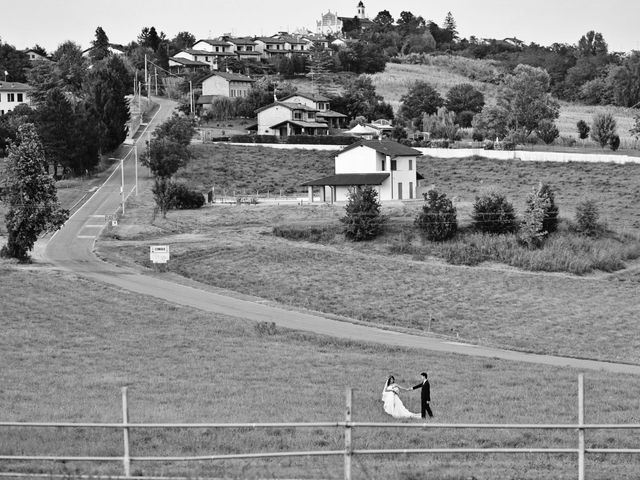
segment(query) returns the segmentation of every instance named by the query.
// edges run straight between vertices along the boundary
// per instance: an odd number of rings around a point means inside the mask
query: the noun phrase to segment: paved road
[[[44,252],[44,257],[59,267],[126,290],[163,299],[167,301],[217,314],[222,314],[255,321],[274,322],[279,326],[347,339],[434,351],[574,368],[586,370],[597,370],[640,375],[640,366],[531,354],[472,345],[438,339],[426,336],[412,335],[325,318],[321,316],[297,312],[218,294],[179,284],[154,276],[145,275],[133,270],[118,267],[101,261],[93,253],[94,241],[104,225],[104,215],[117,211],[120,200],[120,171],[116,170],[103,185],[68,221],[49,241]],[[156,116],[149,125],[150,129],[170,115],[175,103],[158,98],[160,108]],[[128,154],[125,163],[125,191],[131,191],[133,179],[133,155]],[[144,133],[140,141],[144,141]]]

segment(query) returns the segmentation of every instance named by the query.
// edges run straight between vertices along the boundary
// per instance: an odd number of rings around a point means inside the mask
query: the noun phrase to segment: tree
[[[372,186],[365,186],[363,187],[355,187],[349,191],[347,206],[345,207],[346,215],[339,220],[345,224],[345,236],[353,241],[361,241],[370,240],[378,236],[382,231],[385,219],[381,212],[381,206],[378,200],[378,193]]]
[[[8,146],[17,140],[18,132],[20,126],[27,123],[33,123],[35,120],[35,112],[32,108],[25,104],[19,104],[11,111],[0,116],[0,156],[6,156]]]
[[[610,113],[599,113],[594,116],[591,129],[590,137],[603,148],[610,142],[612,136],[616,134],[617,124],[615,118]]]
[[[429,241],[443,241],[454,237],[457,231],[457,212],[451,201],[446,195],[435,190],[430,190],[423,195],[425,200],[422,210],[417,217],[415,221],[416,226],[421,230]]]
[[[179,169],[186,164],[191,155],[187,147],[167,138],[161,137],[155,137],[150,140],[148,152],[143,153],[141,159],[141,163],[150,169],[155,178],[168,179],[174,175]]]
[[[0,68],[1,66],[0,75],[4,71],[8,72],[7,79],[13,82],[26,82],[26,73],[31,67],[29,59],[26,53],[17,49],[13,46],[5,43],[2,43],[0,38]],[[4,74],[0,78],[4,78]]]
[[[576,212],[575,217],[576,221],[575,230],[579,233],[592,237],[597,235],[603,229],[599,222],[599,210],[596,201],[591,199],[587,199],[579,202],[576,208]]]
[[[603,56],[608,54],[608,46],[601,33],[591,30],[581,37],[578,43],[578,54],[582,56]]]
[[[372,21],[378,26],[380,30],[384,31],[388,30],[392,28],[394,23],[394,19],[388,10],[381,10]]]
[[[44,100],[38,107],[36,112],[38,132],[48,163],[54,166],[54,176],[57,176],[57,168],[65,164],[69,154],[69,144],[75,137],[76,133],[73,129],[74,125],[72,120],[74,111],[71,104],[59,87],[53,87],[47,94]]]
[[[109,40],[107,35],[101,26],[97,26],[95,33],[95,38],[92,42],[92,47],[93,47],[89,53],[89,55],[93,62],[96,62],[107,58],[110,54],[109,46],[110,48]]]
[[[163,138],[181,145],[185,147],[189,146],[192,139],[196,132],[195,127],[195,121],[188,117],[178,115],[174,113],[171,117],[158,126],[154,132],[154,136],[158,138]]]
[[[451,12],[449,11],[446,16],[443,25],[443,29],[449,34],[450,38],[449,42],[455,41],[459,38],[458,34],[457,27],[455,20]]]
[[[550,234],[557,231],[559,210],[555,203],[555,194],[553,190],[548,184],[540,182],[537,186],[533,188],[527,199],[525,212],[526,210],[533,209],[536,205],[541,207],[543,212],[542,225],[541,224],[542,230]]]
[[[112,56],[107,60],[96,65],[87,78],[86,93],[88,103],[92,110],[94,119],[96,123],[99,141],[99,149],[102,154],[114,150],[124,141],[127,135],[127,123],[130,117],[128,102],[126,98],[130,85],[126,78],[126,69],[121,59],[116,56]]]
[[[153,52],[157,52],[161,44],[164,39],[164,34],[158,35],[158,34],[154,26],[150,27],[144,27],[141,32],[138,36],[138,43],[141,47],[145,47],[150,48]]]
[[[181,31],[171,40],[170,45],[170,51],[171,55],[183,50],[191,48],[196,42],[196,37],[188,31]]]
[[[542,119],[538,124],[536,131],[537,136],[547,144],[554,143],[555,139],[559,137],[559,131],[557,127],[553,121],[548,119]]]
[[[401,98],[401,105],[399,111],[400,116],[410,122],[414,122],[418,129],[422,129],[422,118],[423,114],[432,114],[436,113],[439,107],[443,106],[444,101],[437,91],[429,84],[423,81],[417,81],[409,87],[407,92]]]
[[[634,118],[634,123],[632,127],[629,131],[629,133],[634,137],[636,144],[640,137],[640,115],[636,115]]]
[[[422,122],[422,131],[430,133],[430,138],[439,139],[446,139],[451,141],[455,141],[460,139],[459,127],[456,124],[456,116],[454,112],[450,112],[444,107],[440,107],[436,114],[430,115],[424,114]]]
[[[497,234],[511,233],[517,231],[517,225],[513,205],[508,201],[504,195],[495,191],[476,197],[473,207],[472,216],[472,221],[474,228],[484,233]]]
[[[578,133],[580,139],[584,140],[589,137],[590,127],[584,120],[579,120],[576,125],[577,125],[577,129]]]
[[[559,104],[549,95],[550,81],[549,75],[545,70],[527,65],[518,65],[514,70],[513,74],[506,77],[503,82],[498,101],[498,107],[503,111],[506,118],[507,128],[511,130],[524,130],[527,136],[537,128],[540,121],[545,120],[553,120],[559,116]]]
[[[508,132],[506,115],[502,109],[496,106],[484,108],[481,114],[475,116],[472,122],[472,125],[474,129],[473,134],[474,137],[480,140],[485,139],[493,140],[497,138],[504,138]]]
[[[378,95],[370,77],[362,75],[350,81],[346,86],[342,95],[331,97],[331,105],[334,110],[344,114],[353,119],[359,116],[364,117],[371,121],[382,118],[389,119],[393,119],[393,110],[390,104],[384,102],[382,96]]]
[[[470,121],[464,122],[469,124],[463,125],[461,113],[466,111],[474,113],[473,114],[481,112],[485,104],[484,95],[470,84],[460,84],[451,88],[447,93],[445,105],[448,110],[456,113],[458,123],[463,127],[467,127],[470,126]]]
[[[640,102],[640,52],[634,50],[629,56],[625,58],[622,65],[611,69],[608,76],[608,88],[611,90],[613,103],[619,106],[632,107]]]
[[[68,217],[68,212],[59,207],[54,180],[46,174],[46,159],[34,125],[25,123],[18,129],[17,143],[12,145],[9,150],[6,193],[4,194],[8,209],[5,219],[8,236],[7,243],[0,252],[2,256],[16,258],[22,261],[26,261],[39,235],[46,231],[56,230],[61,227]]]

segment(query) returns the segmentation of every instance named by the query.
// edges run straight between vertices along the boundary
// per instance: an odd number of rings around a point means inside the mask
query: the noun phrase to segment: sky
[[[292,31],[304,27],[314,31],[316,19],[329,10],[343,16],[355,16],[358,0],[182,0],[32,0],[28,5],[15,1],[4,2],[0,14],[0,40],[23,50],[38,44],[51,52],[65,40],[72,40],[84,47],[89,47],[98,25],[104,29],[112,43],[126,44],[135,39],[144,26],[153,26],[170,38],[181,31],[190,31],[197,39],[214,37],[227,33],[235,35],[269,35],[282,30]],[[405,9],[441,25],[448,11],[452,11],[461,37],[496,38],[516,37],[527,43],[533,42],[548,46],[554,42],[575,44],[583,34],[590,30],[601,32],[612,51],[640,50],[640,0],[526,0],[454,0],[435,2],[420,0],[364,0],[367,16],[372,19],[379,11],[387,9],[395,19]]]

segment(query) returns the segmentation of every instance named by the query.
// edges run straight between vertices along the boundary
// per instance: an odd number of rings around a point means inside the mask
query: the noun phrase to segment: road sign
[[[169,246],[165,245],[166,246],[150,246],[150,260],[154,263],[167,263],[170,257]]]

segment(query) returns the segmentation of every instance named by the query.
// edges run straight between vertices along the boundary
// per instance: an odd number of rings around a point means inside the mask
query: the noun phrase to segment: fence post
[[[579,447],[578,456],[578,480],[584,480],[585,476],[585,431],[582,427],[577,430],[579,434],[578,439]],[[584,377],[582,373],[578,377],[578,423],[579,427],[584,425]]]
[[[352,432],[350,423],[352,418],[352,396],[353,392],[351,388],[347,388],[346,393],[345,430],[345,443],[344,466],[344,480],[351,480],[351,468],[352,446]]]
[[[124,471],[125,477],[130,477],[130,463],[129,440],[129,429],[127,426],[129,422],[128,408],[127,395],[127,387],[122,387],[122,402],[123,424],[123,432],[124,450],[123,461]]]

